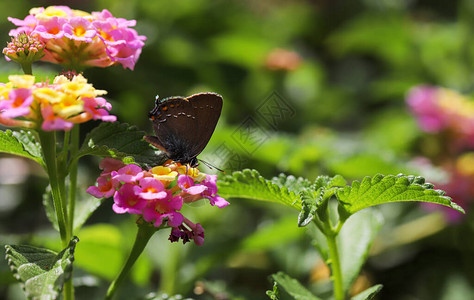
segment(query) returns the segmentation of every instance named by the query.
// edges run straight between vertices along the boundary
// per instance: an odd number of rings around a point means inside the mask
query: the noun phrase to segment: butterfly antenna
[[[205,161],[201,159],[198,160],[203,163],[208,167],[211,169],[215,169],[223,173],[225,173],[225,171],[219,168],[218,168],[210,163]]]

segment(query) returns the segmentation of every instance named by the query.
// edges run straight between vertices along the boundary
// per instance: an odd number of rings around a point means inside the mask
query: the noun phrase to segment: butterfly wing
[[[150,113],[150,117],[153,122],[153,126],[156,137],[145,137],[146,140],[160,149],[166,152],[170,158],[178,162],[187,163],[197,156],[206,146],[215,128],[221,112],[222,106],[222,97],[214,93],[199,93],[186,98],[180,97],[173,97],[158,101],[155,107]]]
[[[195,130],[196,134],[192,144],[193,146],[190,151],[194,157],[201,153],[208,143],[215,129],[221,113],[223,100],[221,96],[215,93],[199,93],[201,94],[196,94],[189,97],[187,99],[193,106],[196,113],[197,128]]]

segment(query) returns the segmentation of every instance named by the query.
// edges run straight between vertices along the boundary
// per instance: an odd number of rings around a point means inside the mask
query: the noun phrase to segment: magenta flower
[[[213,206],[218,206],[216,207],[221,208],[225,207],[230,204],[230,203],[223,198],[218,195],[217,194],[217,175],[207,175],[206,173],[206,179],[204,179],[201,183],[208,188],[206,190],[202,192],[202,196],[210,200],[210,204]]]
[[[113,171],[115,171],[125,166],[125,165],[122,161],[115,159],[107,157],[103,159],[102,159],[100,163],[99,164],[99,168],[103,170],[102,174],[101,175],[109,174]]]
[[[111,174],[112,178],[120,182],[127,183],[134,183],[141,179],[143,176],[143,171],[139,166],[132,164],[130,164],[123,167],[116,171],[112,171]]]
[[[438,132],[447,126],[447,116],[444,115],[437,103],[437,99],[436,95],[438,88],[427,86],[419,86],[411,89],[406,100],[410,109],[417,117],[418,123],[422,130],[429,132]]]
[[[113,208],[114,212],[121,214],[125,213],[136,214],[141,214],[143,210],[147,204],[147,201],[139,196],[141,189],[139,186],[130,183],[126,183],[114,194],[114,201]]]
[[[41,109],[41,113],[43,120],[43,122],[41,126],[41,129],[45,131],[66,130],[66,131],[72,129],[74,123],[66,121],[62,118],[54,113],[53,108],[53,107],[49,105],[47,106],[43,106]]]
[[[111,108],[111,104],[107,102],[104,98],[100,97],[95,98],[87,97],[83,98],[84,107],[84,111],[90,115],[95,120],[101,120],[107,122],[115,122],[117,119],[117,117],[109,114]]]
[[[8,118],[12,118],[29,115],[30,111],[30,106],[33,101],[33,98],[31,90],[26,88],[18,88],[10,91],[8,95],[8,100],[0,101],[0,112],[2,115],[2,117]]]
[[[167,197],[162,199],[156,199],[149,202],[147,206],[143,211],[143,217],[145,221],[150,222],[154,222],[154,227],[160,227],[165,219],[166,217],[168,226],[173,227],[179,226],[183,222],[184,218],[182,214],[178,212],[182,207],[183,205],[183,199],[179,196],[173,197],[169,191]]]
[[[177,185],[181,188],[183,192],[193,195],[197,195],[200,194],[206,190],[207,188],[206,186],[199,184],[196,185],[192,177],[185,175],[179,175],[177,181]]]
[[[110,175],[104,175],[99,177],[98,177],[97,181],[98,185],[96,186],[90,186],[86,191],[93,196],[97,198],[106,198],[110,197],[114,195],[118,186],[118,182],[117,181],[112,179]]]
[[[157,180],[152,177],[148,177],[140,179],[139,184],[141,186],[142,190],[139,196],[147,200],[165,199],[168,195],[164,188],[163,183],[162,185],[161,181]]]
[[[202,246],[204,242],[204,230],[200,224],[198,223],[195,224],[185,218],[183,224],[179,226],[172,229],[169,239],[172,242],[176,242],[181,239],[184,244],[190,241],[190,240],[194,240],[194,243],[199,246]]]
[[[228,202],[217,194],[217,176],[200,173],[197,169],[193,169],[193,176],[185,175],[187,167],[180,164],[167,162],[162,166],[156,166],[147,171],[134,164],[125,165],[120,161],[109,158],[105,158],[99,165],[103,171],[97,181],[97,186],[92,186],[87,189],[88,193],[98,198],[109,197],[113,195],[114,201],[113,208],[114,212],[122,214],[127,212],[133,214],[140,215],[139,220],[145,221],[156,227],[171,227],[170,241],[175,242],[181,240],[185,243],[192,240],[198,245],[202,245],[204,241],[204,230],[199,223],[195,224],[183,216],[180,211],[184,202],[190,202],[205,198],[209,199],[211,204],[221,208],[227,206]]]
[[[420,86],[412,89],[407,98],[407,103],[416,118],[421,129],[431,133],[443,132],[448,133],[458,147],[474,147],[474,103],[471,99],[452,90],[438,87]]]
[[[65,34],[63,27],[66,23],[66,19],[56,16],[52,16],[51,18],[47,20],[42,22],[36,26],[35,31],[43,40],[57,39],[61,39]],[[10,32],[10,35],[12,35],[12,32]]]
[[[64,24],[62,28],[64,32],[64,36],[69,39],[78,41],[82,42],[91,43],[93,38],[98,34],[90,21],[84,18],[80,17],[73,17],[68,22]]]

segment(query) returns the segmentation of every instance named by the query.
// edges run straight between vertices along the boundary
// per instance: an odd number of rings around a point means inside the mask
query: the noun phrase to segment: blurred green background
[[[409,173],[425,176],[430,181],[449,187],[448,193],[468,211],[467,216],[449,215],[443,210],[428,210],[415,203],[388,205],[380,208],[386,223],[374,244],[373,250],[354,291],[379,283],[385,285],[378,299],[472,299],[474,295],[474,221],[468,209],[474,195],[468,190],[461,190],[452,182],[446,164],[455,164],[458,157],[474,149],[463,149],[446,157],[446,142],[441,135],[423,133],[406,107],[405,96],[411,87],[421,84],[439,85],[470,95],[474,90],[474,1],[380,0],[332,1],[328,0],[261,1],[147,0],[46,1],[2,0],[0,4],[0,37],[9,42],[8,31],[14,27],[6,17],[24,18],[32,6],[66,5],[86,11],[110,10],[114,16],[137,20],[136,30],[148,39],[134,71],[124,70],[120,67],[87,69],[83,75],[99,89],[104,89],[120,122],[128,122],[151,134],[151,125],[146,114],[154,107],[154,98],[213,91],[224,96],[223,112],[215,133],[201,157],[230,172],[253,167],[268,179],[282,172],[314,180],[315,176],[341,174],[350,181],[378,173],[388,174]],[[206,228],[205,246],[168,244],[166,233],[153,238],[119,298],[141,298],[149,292],[179,294],[198,299],[267,299],[264,292],[272,287],[268,276],[281,269],[325,296],[329,289],[327,273],[303,228],[297,228],[297,212],[275,205],[231,198],[231,205],[223,210],[208,206],[188,207],[185,214]],[[0,244],[25,243],[55,248],[59,244],[42,208],[42,194],[47,182],[39,167],[23,160],[2,156],[0,160]],[[76,299],[101,299],[108,283],[116,274],[131,245],[135,232],[134,218],[115,214],[111,211],[112,200],[107,200],[79,234],[75,266]],[[6,262],[0,263],[0,299],[23,299],[21,289],[9,272]],[[98,172],[98,159],[86,158],[80,164],[81,187],[93,184]],[[59,66],[39,62],[32,71],[39,77],[50,76],[62,71]],[[13,62],[0,61],[0,80],[5,83],[9,74],[22,73]],[[96,124],[82,124],[81,133],[85,134]],[[473,176],[466,179],[470,186],[474,185]]]

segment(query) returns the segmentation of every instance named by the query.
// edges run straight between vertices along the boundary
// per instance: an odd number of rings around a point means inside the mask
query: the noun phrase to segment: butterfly
[[[221,113],[223,100],[221,95],[214,93],[208,92],[195,94],[188,97],[171,97],[160,100],[158,96],[156,98],[155,107],[149,113],[149,117],[152,122],[154,132],[156,136],[145,136],[144,138],[147,142],[166,153],[169,159],[182,164],[188,164],[192,167],[196,167],[198,164],[197,156],[201,153],[208,143],[214,131]],[[201,160],[204,164],[209,164]]]

